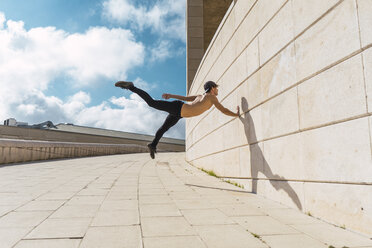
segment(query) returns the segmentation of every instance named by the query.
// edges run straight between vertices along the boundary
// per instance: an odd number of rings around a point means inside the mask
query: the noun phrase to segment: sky
[[[185,0],[0,0],[0,121],[11,118],[31,124],[40,123],[49,120],[55,124],[64,123],[153,135],[165,120],[167,113],[152,109],[139,97],[129,91],[114,87],[115,82],[121,80],[133,81],[137,87],[144,89],[155,99],[160,99],[163,93],[186,95],[186,85]],[[178,124],[170,129],[164,136],[183,139],[185,135],[185,121],[183,118]]]

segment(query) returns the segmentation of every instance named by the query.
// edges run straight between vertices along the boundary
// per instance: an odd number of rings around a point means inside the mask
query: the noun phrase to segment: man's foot
[[[157,147],[153,147],[150,142],[148,145],[147,144],[150,154],[150,156],[153,160],[155,158],[156,148]]]
[[[133,87],[134,86],[133,82],[123,81],[119,81],[115,83],[115,86],[118,87],[125,89],[129,89]]]

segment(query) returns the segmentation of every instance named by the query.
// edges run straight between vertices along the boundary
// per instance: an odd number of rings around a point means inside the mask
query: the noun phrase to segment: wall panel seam
[[[364,87],[365,93],[366,107],[367,112],[369,112],[368,105],[368,99],[367,86],[364,62],[365,62],[363,53],[361,53],[362,67],[363,73],[363,77]],[[355,0],[356,7],[357,11],[357,19],[358,23],[360,47],[362,47],[361,29],[360,24],[359,8],[358,4],[358,0]],[[370,120],[368,120],[369,138],[370,143],[370,147],[371,159],[372,157],[372,144],[371,133],[371,129]]]
[[[363,185],[372,186],[372,182],[357,182],[341,181],[321,180],[301,180],[297,179],[275,178],[269,178],[249,177],[240,177],[222,176],[218,176],[218,178],[225,179],[236,179],[255,180],[274,181],[292,182],[311,183],[317,183],[332,184],[336,184],[355,185]]]
[[[239,148],[250,145],[254,145],[260,143],[288,136],[304,132],[311,131],[317,129],[339,124],[355,120],[361,119],[372,116],[372,113],[364,113],[366,114],[358,115],[353,117],[347,118],[340,120],[331,122],[321,125],[317,125],[312,127],[301,129],[297,131],[292,132],[264,139],[254,142],[232,147],[208,154],[206,154],[197,158],[195,158],[189,161],[192,161],[212,155],[231,150]],[[190,148],[196,144],[201,140],[198,140],[198,141],[191,145]],[[206,137],[205,135],[203,138]]]

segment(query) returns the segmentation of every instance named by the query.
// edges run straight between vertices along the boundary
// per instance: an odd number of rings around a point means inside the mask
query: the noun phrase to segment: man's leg
[[[115,83],[115,86],[118,87],[129,90],[139,95],[149,106],[154,108],[158,110],[164,111],[174,115],[179,115],[179,104],[174,102],[175,101],[171,102],[160,100],[154,100],[148,93],[143,90],[136,87],[134,85],[132,82],[120,81],[119,81]]]
[[[149,106],[159,110],[168,112],[169,113],[173,111],[174,107],[172,102],[165,101],[161,100],[155,100],[146,92],[145,91],[134,86],[130,88],[129,89],[129,90],[139,95]]]
[[[175,125],[182,117],[177,116],[169,114],[166,119],[162,126],[160,127],[156,133],[154,140],[149,144],[150,154],[153,159],[154,157],[154,152],[156,152],[156,147],[159,141],[165,132],[171,127]]]

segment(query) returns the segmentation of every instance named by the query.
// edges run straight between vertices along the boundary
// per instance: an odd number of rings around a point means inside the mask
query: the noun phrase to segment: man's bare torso
[[[197,95],[194,101],[190,103],[185,103],[182,107],[181,112],[181,116],[184,117],[191,117],[196,116],[201,114],[210,108],[213,104],[211,100],[211,96],[208,94],[204,94],[202,95]]]

